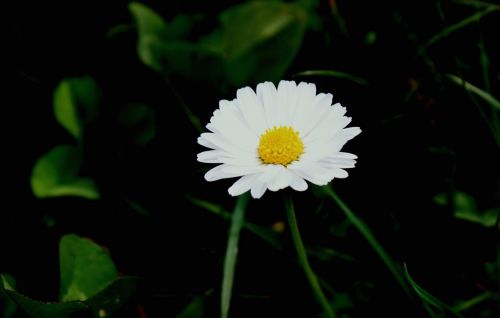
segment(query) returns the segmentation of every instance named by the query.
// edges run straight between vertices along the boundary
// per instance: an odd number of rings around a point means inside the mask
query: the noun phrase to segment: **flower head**
[[[236,196],[250,190],[253,198],[260,198],[267,189],[274,191],[290,187],[298,191],[305,191],[308,186],[306,180],[316,185],[325,185],[335,178],[344,178],[348,175],[344,168],[354,168],[356,155],[340,151],[344,144],[362,131],[359,127],[346,128],[352,118],[344,116],[347,110],[338,103],[332,105],[332,94],[316,94],[316,88],[314,84],[302,82],[297,85],[294,81],[281,81],[277,88],[269,82],[259,84],[255,92],[249,87],[242,88],[237,91],[237,98],[231,101],[222,100],[206,127],[210,132],[201,134],[198,140],[199,144],[211,149],[198,154],[198,161],[219,164],[205,174],[205,180],[212,181],[228,178],[240,177],[228,190],[230,195]]]

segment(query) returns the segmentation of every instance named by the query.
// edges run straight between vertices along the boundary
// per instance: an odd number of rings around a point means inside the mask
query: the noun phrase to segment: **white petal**
[[[224,172],[228,174],[239,175],[244,175],[258,173],[263,172],[264,168],[265,167],[261,165],[247,166],[237,166],[226,164],[226,165],[223,170]]]
[[[304,153],[301,158],[309,160],[320,160],[334,153],[338,153],[347,142],[362,132],[359,127],[350,127],[344,129],[339,132],[334,136],[327,140],[320,140],[316,142],[312,143],[305,143],[304,148],[305,148]]]
[[[217,147],[211,142],[200,136],[200,137],[197,138],[197,143],[205,147],[212,149],[216,149]]]
[[[225,153],[219,150],[208,150],[210,151],[205,151],[200,153],[197,155],[197,159],[199,162],[208,163],[220,163],[221,161],[220,157],[221,158],[224,154]]]
[[[259,177],[259,181],[260,181],[264,183],[268,183],[276,177],[280,171],[280,165],[276,165],[268,164],[264,166],[263,172]]]
[[[265,130],[267,126],[264,114],[264,110],[259,99],[257,97],[253,90],[249,87],[245,87],[237,90],[237,98],[238,108],[242,114],[244,119],[248,125],[248,128],[256,135],[254,136],[258,136]]]
[[[297,100],[297,107],[291,119],[291,126],[300,131],[300,128],[299,128],[304,117],[310,113],[315,106],[316,90],[316,85],[309,83],[301,82],[297,87],[297,92],[296,96]]]
[[[273,83],[269,82],[265,82],[257,85],[257,96],[260,100],[263,106],[267,124],[267,128],[270,128],[278,123],[278,116],[279,110],[276,104],[276,100],[277,92],[276,88]]]
[[[328,112],[325,116],[316,126],[312,127],[308,134],[303,137],[303,142],[314,142],[319,139],[329,139],[350,123],[351,119],[350,117],[345,117],[344,115],[346,111],[345,107],[340,106],[338,103],[333,106],[331,106]]]
[[[290,125],[292,117],[295,111],[297,104],[297,97],[296,99],[297,87],[295,81],[286,81],[282,80],[278,85],[277,92],[277,96],[276,103],[279,110],[278,122],[277,125]]]
[[[317,185],[326,185],[332,180],[334,176],[331,170],[326,169],[316,162],[303,162],[301,163],[297,162],[297,163],[289,166],[288,168],[290,169],[298,175],[308,181]]]
[[[291,173],[292,176],[290,184],[291,188],[297,191],[305,191],[308,187],[308,185],[306,181],[301,177],[294,173]]]
[[[240,175],[236,174],[229,174],[223,171],[223,170],[226,166],[224,163],[213,168],[207,172],[204,176],[205,180],[209,181],[209,182],[227,178],[232,178]]]
[[[283,166],[280,165],[278,169],[278,173],[268,184],[268,189],[272,191],[277,191],[285,188],[289,186],[292,178],[292,174],[288,169]]]
[[[318,94],[315,98],[313,102],[313,106],[308,108],[300,117],[297,117],[297,128],[301,134],[301,138],[305,136],[309,133],[311,129],[315,127],[323,120],[328,116],[328,113],[331,109],[331,105],[333,97],[331,94]]]
[[[320,161],[325,167],[332,168],[353,168],[355,165],[357,156],[353,155],[353,154],[341,152],[336,152],[338,153],[333,153],[333,154],[326,157]]]
[[[198,142],[200,143],[200,139],[202,139],[202,142],[207,142],[215,146],[213,149],[222,150],[228,153],[233,154],[240,156],[249,156],[247,155],[254,156],[256,148],[252,149],[249,147],[244,148],[240,145],[236,145],[227,140],[223,135],[216,133],[202,133],[200,137]]]
[[[262,182],[255,182],[251,189],[251,194],[253,198],[258,199],[262,197],[265,192],[266,192],[267,188],[266,184]]]
[[[211,131],[221,135],[231,144],[238,147],[247,149],[255,147],[258,142],[258,138],[253,131],[249,130],[245,120],[243,120],[241,113],[237,108],[237,103],[234,101],[221,100],[219,104],[220,106],[220,110],[215,112],[211,119],[211,120],[207,127]]]
[[[250,174],[252,175],[247,175],[243,176],[236,181],[228,190],[228,193],[232,196],[237,196],[242,194],[246,192],[252,188],[257,181],[258,183],[258,174]]]

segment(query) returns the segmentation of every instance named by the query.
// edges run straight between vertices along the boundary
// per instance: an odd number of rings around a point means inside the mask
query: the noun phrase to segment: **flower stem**
[[[239,238],[244,221],[244,216],[249,199],[249,194],[244,194],[238,197],[234,210],[232,214],[227,246],[224,263],[224,268],[222,284],[221,301],[221,318],[227,318],[229,314],[230,302],[232,293],[232,289],[237,258]]]
[[[297,254],[299,263],[302,267],[305,273],[307,279],[318,301],[321,305],[328,318],[335,318],[337,317],[333,309],[330,305],[321,288],[318,280],[309,263],[307,255],[299,230],[291,196],[287,196],[285,200],[285,205],[289,227]]]

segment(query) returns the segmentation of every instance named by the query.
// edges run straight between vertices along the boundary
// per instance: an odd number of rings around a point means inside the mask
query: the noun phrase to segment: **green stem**
[[[318,301],[322,306],[324,311],[329,318],[335,318],[337,317],[333,309],[330,305],[321,288],[318,280],[309,263],[306,252],[299,230],[292,200],[289,195],[285,200],[285,206],[287,214],[287,218],[295,248],[297,252],[299,264],[301,265],[305,273],[307,279]]]
[[[394,262],[390,256],[385,250],[375,237],[373,233],[367,225],[358,217],[354,213],[340,198],[329,186],[322,187],[328,196],[334,200],[350,221],[358,230],[375,251],[385,264],[386,266],[393,275],[405,292],[409,295],[409,289],[407,284],[398,266]]]
[[[249,194],[245,194],[238,197],[232,216],[226,252],[225,256],[223,278],[222,282],[221,303],[221,318],[227,318],[229,313],[233,282],[237,258],[239,237],[244,221],[244,216],[249,198]]]

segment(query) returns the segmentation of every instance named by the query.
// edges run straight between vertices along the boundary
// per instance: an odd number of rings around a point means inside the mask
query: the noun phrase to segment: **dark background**
[[[194,296],[207,294],[205,317],[218,316],[218,297],[228,222],[193,205],[184,196],[188,194],[217,203],[231,211],[235,201],[226,192],[232,181],[206,182],[202,179],[207,166],[196,161],[198,133],[189,123],[179,103],[178,95],[205,124],[221,98],[233,98],[235,90],[218,91],[202,82],[173,77],[169,83],[139,60],[135,51],[136,34],[133,29],[110,38],[105,34],[118,24],[132,25],[126,1],[102,4],[97,2],[19,3],[8,13],[6,97],[3,109],[4,147],[3,208],[0,214],[1,251],[0,272],[9,272],[16,278],[19,290],[35,299],[56,301],[58,290],[58,241],[64,233],[77,233],[107,247],[120,272],[145,278],[138,300],[149,317],[172,317],[186,306]],[[335,69],[347,71],[367,80],[367,87],[335,77],[292,77],[316,83],[319,92],[332,92],[335,100],[346,106],[355,126],[362,127],[363,133],[346,146],[346,151],[359,155],[358,165],[345,180],[333,180],[333,186],[352,209],[365,221],[396,261],[406,263],[414,279],[434,295],[451,304],[486,291],[498,292],[498,284],[485,272],[484,263],[495,261],[498,245],[498,231],[453,217],[453,206],[441,206],[432,201],[435,195],[457,189],[474,197],[480,210],[499,208],[500,175],[498,145],[469,94],[443,76],[448,73],[458,75],[483,88],[479,45],[481,38],[490,60],[491,95],[500,97],[498,33],[498,12],[449,35],[427,49],[425,56],[417,54],[422,45],[442,29],[475,13],[476,8],[445,1],[407,1],[396,4],[380,1],[336,1],[349,33],[342,34],[330,9],[333,2],[321,1],[315,10],[323,23],[319,29],[307,31],[300,50],[283,78],[304,70]],[[307,245],[328,246],[354,257],[355,263],[336,259],[312,264],[339,292],[348,294],[354,305],[344,311],[351,317],[383,316],[426,317],[418,301],[405,295],[379,259],[353,227],[342,236],[334,233],[344,217],[337,206],[308,192],[295,195],[299,222]],[[39,157],[60,143],[74,143],[52,114],[52,93],[62,78],[84,75],[94,76],[103,93],[100,119],[85,131],[83,173],[96,179],[103,198],[97,201],[74,198],[37,199],[32,194],[29,181],[32,167]],[[242,233],[232,313],[234,317],[313,317],[320,311],[296,262],[288,231],[279,235],[287,249],[278,252],[247,232]],[[154,110],[156,135],[145,147],[131,143],[129,134],[116,122],[116,113],[129,102],[146,103]],[[207,18],[206,28],[217,25],[216,15],[234,2],[185,1],[178,3],[148,0],[147,4],[168,21],[178,14],[204,13]],[[248,220],[267,227],[284,220],[281,193],[267,193],[263,199],[249,203]],[[487,302],[466,313],[466,317],[493,317],[500,309]],[[126,200],[138,201],[151,214],[145,217],[130,206]],[[363,42],[367,32],[377,33],[373,45]],[[490,106],[479,101],[479,106],[490,116]],[[139,317],[133,306],[124,316]]]

